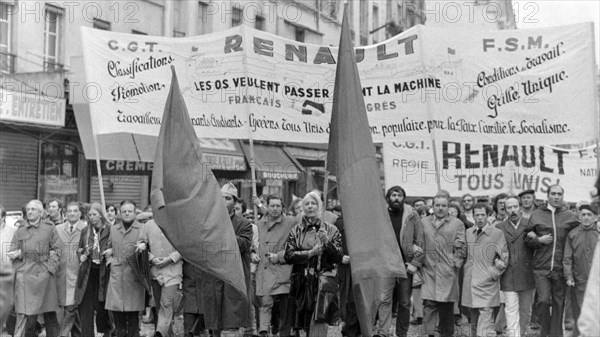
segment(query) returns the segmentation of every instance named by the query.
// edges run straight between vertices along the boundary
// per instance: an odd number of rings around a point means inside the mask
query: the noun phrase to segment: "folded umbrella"
[[[152,292],[151,284],[150,267],[148,250],[143,250],[141,251],[137,251],[128,257],[126,259],[129,264],[132,268],[136,276],[147,292],[150,293]]]

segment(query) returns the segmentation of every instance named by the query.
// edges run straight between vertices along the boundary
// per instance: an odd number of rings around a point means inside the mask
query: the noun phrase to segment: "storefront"
[[[47,200],[51,198],[57,198],[66,202],[80,199],[87,194],[86,184],[87,178],[87,168],[72,113],[68,108],[64,98],[48,96],[31,92],[24,93],[8,90],[9,85],[4,82],[6,86],[1,90],[0,113],[0,174],[2,185],[0,189],[0,202],[8,211],[18,211],[31,199]],[[48,83],[60,83],[60,75],[50,74],[42,80]],[[10,84],[18,83],[26,87],[27,83],[11,82]]]

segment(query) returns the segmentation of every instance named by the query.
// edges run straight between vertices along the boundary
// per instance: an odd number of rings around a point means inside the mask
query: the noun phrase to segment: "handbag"
[[[315,322],[322,323],[335,324],[339,318],[339,299],[338,295],[339,291],[339,286],[336,275],[329,275],[329,273],[324,273],[319,275],[319,279],[317,299],[315,307]]]

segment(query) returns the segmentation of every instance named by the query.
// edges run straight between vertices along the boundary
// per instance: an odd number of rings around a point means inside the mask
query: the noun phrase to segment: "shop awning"
[[[247,172],[249,168],[246,162],[244,154],[238,141],[225,140],[221,139],[200,139],[203,152],[204,162],[214,170],[239,172],[243,175]],[[148,162],[140,161],[118,160],[100,160],[102,175],[151,175],[153,168],[153,160]],[[92,174],[97,175],[96,165],[92,165]]]
[[[291,156],[286,153],[285,149],[280,146],[275,145],[255,144],[254,149],[256,168],[256,173],[257,179],[293,180],[298,180],[299,175],[303,170],[300,164],[295,161]],[[249,145],[246,143],[242,143],[243,150],[249,163],[250,159],[250,154]]]

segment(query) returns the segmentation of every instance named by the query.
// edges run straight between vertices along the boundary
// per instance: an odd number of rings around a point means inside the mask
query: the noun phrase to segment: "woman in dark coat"
[[[90,207],[87,217],[88,226],[83,229],[79,245],[79,251],[81,263],[76,286],[75,296],[75,300],[78,306],[82,330],[82,337],[94,337],[94,312],[96,312],[96,325],[98,333],[102,333],[106,336],[110,336],[112,326],[108,311],[105,308],[106,289],[108,281],[108,277],[109,273],[105,257],[102,253],[106,250],[110,232],[110,226],[107,221],[106,216],[101,205],[97,203],[93,203]]]
[[[303,214],[302,222],[292,228],[285,246],[285,261],[289,264],[293,264],[290,295],[294,300],[290,301],[290,306],[287,319],[291,319],[293,328],[302,328],[311,336],[326,336],[328,324],[332,324],[337,317],[337,313],[330,313],[326,319],[316,319],[315,308],[320,304],[316,302],[320,292],[337,294],[337,263],[341,262],[343,256],[341,235],[336,227],[320,219],[323,205],[319,195],[313,192],[309,192],[302,201],[303,209]]]

